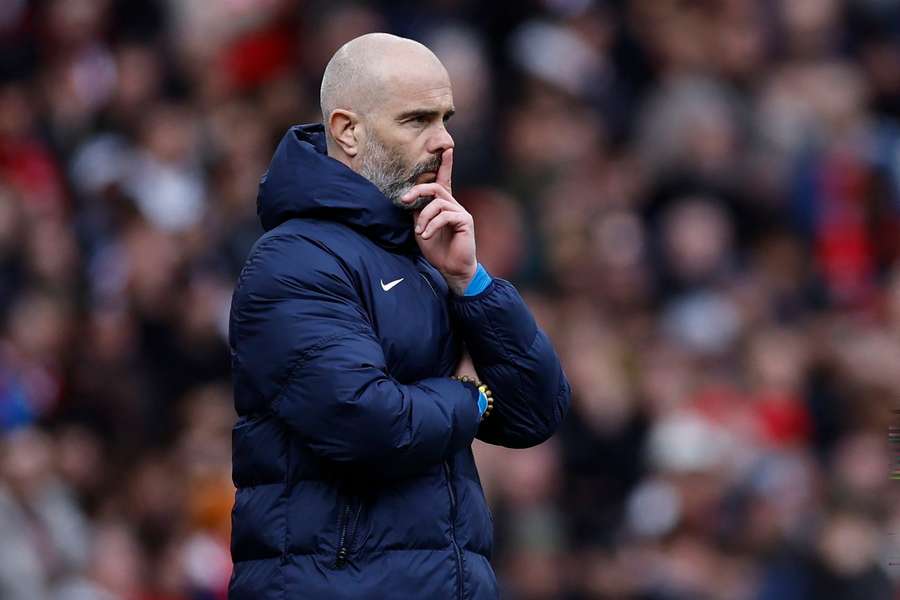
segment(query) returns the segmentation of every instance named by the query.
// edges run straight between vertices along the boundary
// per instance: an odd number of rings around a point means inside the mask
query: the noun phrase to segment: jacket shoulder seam
[[[346,278],[348,283],[361,298],[360,290],[357,284],[358,277],[354,270],[346,260],[337,252],[328,245],[324,240],[314,237],[302,232],[294,232],[288,233],[286,232],[271,239],[298,239],[318,249],[333,259]]]
[[[257,242],[240,273],[235,285],[235,289],[239,289],[244,282],[252,268],[260,259],[260,253],[274,243],[274,241],[280,238],[276,236],[273,236]]]

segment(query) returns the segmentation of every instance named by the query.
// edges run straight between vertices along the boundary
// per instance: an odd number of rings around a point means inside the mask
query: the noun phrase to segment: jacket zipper
[[[458,596],[459,600],[463,599],[463,593],[462,558],[461,551],[457,542],[455,529],[456,513],[456,499],[452,483],[450,467],[448,463],[444,462],[443,464],[446,477],[448,490],[451,504],[451,526],[450,530],[451,540],[456,556],[457,568]]]
[[[347,552],[345,544],[348,525],[348,520],[350,509],[350,504],[348,501],[343,507],[339,513],[339,517],[338,528],[340,532],[338,544],[338,552],[336,558],[335,564],[338,568],[342,567],[345,560]]]
[[[340,514],[339,523],[340,534],[339,538],[338,551],[335,563],[336,568],[341,568],[346,564],[348,556],[352,549],[353,543],[355,539],[362,507],[362,502],[358,503],[352,522],[349,520],[352,502],[347,502]]]

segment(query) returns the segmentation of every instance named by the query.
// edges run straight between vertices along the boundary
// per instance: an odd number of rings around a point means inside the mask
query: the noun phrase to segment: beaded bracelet
[[[474,385],[479,392],[484,394],[487,399],[487,407],[481,417],[482,421],[488,417],[492,411],[494,404],[493,396],[491,391],[487,386],[476,379],[469,376],[464,375],[462,376],[452,376],[451,379]]]

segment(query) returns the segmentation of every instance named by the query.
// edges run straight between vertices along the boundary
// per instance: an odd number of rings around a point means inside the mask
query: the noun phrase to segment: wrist
[[[473,296],[478,294],[488,287],[492,280],[491,277],[480,263],[476,263],[475,271],[469,276],[458,280],[454,280],[445,276],[448,286],[455,295],[460,296]]]
[[[476,263],[472,268],[470,272],[462,276],[452,276],[444,274],[444,277],[450,289],[455,295],[462,296],[464,295],[468,287],[478,272],[478,264]]]
[[[481,420],[485,420],[493,410],[494,402],[492,393],[488,386],[482,383],[476,379],[468,376],[452,376],[451,379],[457,380],[464,384],[470,385],[474,387],[478,393],[477,406]]]

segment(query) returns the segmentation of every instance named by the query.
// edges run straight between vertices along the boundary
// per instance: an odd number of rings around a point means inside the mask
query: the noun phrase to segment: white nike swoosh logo
[[[390,282],[386,284],[381,279],[380,281],[382,289],[386,292],[390,290],[404,280],[404,278],[400,278]]]

